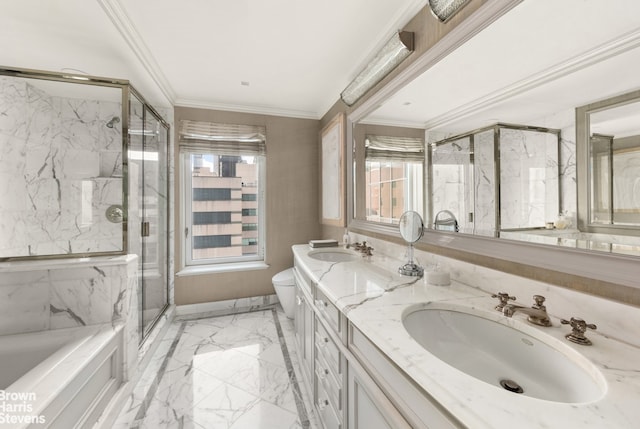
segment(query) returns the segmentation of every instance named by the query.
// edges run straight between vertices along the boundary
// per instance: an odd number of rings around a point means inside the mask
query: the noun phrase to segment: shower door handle
[[[142,237],[146,237],[150,236],[150,222],[146,221],[141,223],[141,233]]]

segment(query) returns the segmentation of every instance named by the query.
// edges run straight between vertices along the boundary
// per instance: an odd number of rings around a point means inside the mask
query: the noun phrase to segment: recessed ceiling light
[[[242,86],[250,86],[250,82],[248,81],[242,81],[240,82]]]

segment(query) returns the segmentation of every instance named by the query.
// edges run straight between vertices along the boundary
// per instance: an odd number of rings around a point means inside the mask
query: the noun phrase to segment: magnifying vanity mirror
[[[455,216],[451,211],[447,210],[442,210],[436,214],[434,222],[434,229],[443,231],[447,231],[458,232],[459,230],[458,222]]]
[[[416,264],[413,257],[414,245],[423,235],[424,227],[422,218],[419,213],[412,211],[407,211],[402,214],[399,220],[399,230],[402,237],[408,245],[408,262],[399,268],[398,271],[401,275],[423,277],[424,269]]]

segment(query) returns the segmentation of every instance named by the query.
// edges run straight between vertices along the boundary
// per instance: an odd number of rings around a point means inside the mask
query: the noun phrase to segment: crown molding
[[[400,127],[412,128],[423,129],[425,123],[416,121],[408,121],[370,117],[365,118],[365,119],[358,121],[358,124],[371,125],[381,126]]]
[[[259,106],[241,105],[221,103],[211,102],[201,100],[177,99],[173,105],[177,107],[183,107],[207,109],[264,115],[272,116],[287,117],[302,119],[310,119],[317,120],[321,119],[321,114],[317,112],[302,111],[296,110]]]
[[[109,18],[125,40],[150,76],[170,103],[174,104],[175,96],[175,92],[142,38],[119,0],[97,0]]]
[[[470,115],[491,107],[496,104],[583,69],[636,48],[640,46],[640,28],[596,47],[527,77],[519,81],[458,107],[421,124],[427,130],[444,126],[453,122],[458,121]]]

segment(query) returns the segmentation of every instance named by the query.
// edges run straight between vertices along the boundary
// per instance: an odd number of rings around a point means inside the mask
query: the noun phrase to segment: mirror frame
[[[638,257],[611,254],[502,239],[468,235],[427,229],[421,240],[415,245],[418,249],[513,274],[640,307],[640,287],[637,282]],[[355,146],[353,128],[355,124],[379,107],[386,99],[494,21],[519,3],[519,0],[511,0],[502,2],[489,2],[460,24],[447,35],[374,93],[348,112],[346,127],[347,139],[347,178],[347,197],[348,229],[358,233],[400,244],[402,240],[396,226],[364,221],[361,213],[355,214],[355,186],[354,182],[356,175],[354,150]]]
[[[627,104],[635,102],[640,103],[640,89],[617,96],[605,99],[576,108],[576,169],[578,208],[577,218],[578,222],[578,229],[585,232],[610,234],[621,230],[626,235],[640,236],[640,226],[624,225],[603,225],[590,223],[591,216],[590,212],[591,198],[589,190],[591,185],[591,174],[589,166],[590,146],[590,114]]]

